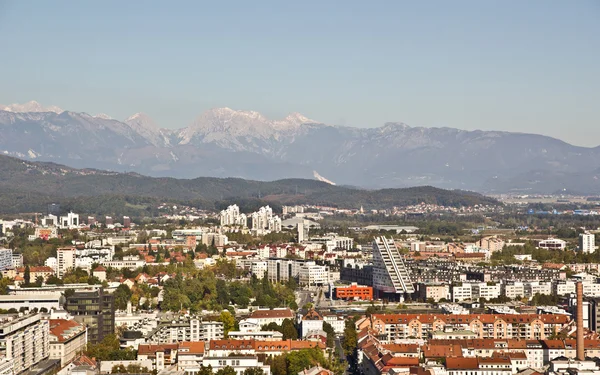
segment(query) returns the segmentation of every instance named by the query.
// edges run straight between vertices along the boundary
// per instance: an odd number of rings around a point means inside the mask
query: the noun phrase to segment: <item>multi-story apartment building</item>
[[[107,335],[115,333],[115,316],[114,295],[107,293],[101,288],[96,291],[84,292],[76,292],[67,298],[66,305],[66,311],[74,317],[75,321],[86,325],[88,329],[88,341],[94,343],[101,342]]]
[[[66,215],[60,217],[59,222],[60,227],[64,229],[71,229],[76,228],[80,225],[79,216],[79,215],[72,212],[70,212]]]
[[[23,254],[14,254],[13,252],[12,259],[12,267],[16,269],[16,268],[24,266],[23,265]]]
[[[240,212],[238,205],[230,205],[224,210],[220,211],[220,222],[221,226],[236,226],[247,227],[247,216]]]
[[[551,336],[570,323],[570,317],[565,315],[546,314],[540,315],[534,314],[504,315],[487,314],[453,315],[439,314],[374,314],[370,324],[373,329],[387,336],[387,341],[404,340],[410,338],[427,339],[432,331],[443,331],[447,329],[458,330],[466,330],[475,333],[480,338],[490,338],[499,339],[504,338],[537,339],[544,339]]]
[[[486,283],[471,283],[472,291],[472,298],[477,300],[481,298],[488,300],[493,299],[499,297],[501,292],[501,286],[497,283],[490,282]]]
[[[579,234],[579,239],[578,250],[584,253],[592,253],[596,251],[595,239],[595,235],[590,233],[583,233]]]
[[[255,276],[258,279],[262,279],[264,278],[268,271],[268,262],[266,261],[254,261],[251,263],[250,272],[251,270],[251,275]]]
[[[74,360],[76,356],[84,350],[87,344],[87,328],[82,324],[80,324],[73,320],[59,319],[49,319],[49,359],[59,359],[62,367]]]
[[[353,238],[348,237],[340,236],[334,233],[329,233],[325,235],[317,237],[312,237],[306,242],[309,244],[313,244],[322,245],[327,252],[331,252],[337,249],[350,250],[354,248],[354,242]]]
[[[517,297],[525,297],[525,284],[522,282],[518,282],[513,281],[502,284],[502,294],[507,297],[511,299],[515,299]]]
[[[0,271],[6,270],[7,269],[14,268],[13,265],[13,254],[12,249],[10,249],[0,248]]]
[[[424,300],[422,301],[432,300],[436,302],[440,301],[442,299],[448,299],[450,294],[450,286],[445,283],[418,283],[416,286],[417,292],[416,290],[417,299]]]
[[[58,248],[57,251],[57,258],[56,273],[58,278],[63,278],[68,271],[74,269],[76,266],[76,248]]]
[[[344,287],[340,286],[335,288],[335,293],[336,299],[353,300],[373,300],[373,288],[369,286],[360,286],[354,282],[352,285]]]
[[[4,355],[8,360],[12,361],[12,374],[19,374],[28,370],[49,356],[49,324],[47,320],[43,320],[41,314],[30,314],[25,316],[5,315],[0,316],[0,355]]]
[[[273,282],[285,282],[295,277],[301,285],[314,285],[316,284],[323,285],[329,282],[329,267],[317,265],[313,260],[307,260],[280,258],[269,258],[267,261],[267,271],[268,279]]]
[[[471,300],[473,299],[472,289],[471,284],[467,283],[461,283],[452,285],[451,289],[452,299],[453,302],[459,302]]]
[[[415,292],[414,286],[402,255],[392,239],[388,239],[384,237],[377,237],[373,242],[373,285],[375,293],[379,297],[385,297],[393,299],[397,299],[405,294],[411,294]]]
[[[168,344],[185,341],[191,341],[193,342],[223,339],[224,335],[224,327],[222,322],[212,321],[206,321],[196,318],[187,318],[172,322],[162,322],[152,331],[146,336],[146,342],[154,344]]]

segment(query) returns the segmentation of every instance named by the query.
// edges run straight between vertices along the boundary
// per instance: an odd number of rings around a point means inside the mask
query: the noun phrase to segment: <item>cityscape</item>
[[[84,1],[0,0],[0,205],[0,375],[600,375],[600,2],[596,1],[327,1]]]

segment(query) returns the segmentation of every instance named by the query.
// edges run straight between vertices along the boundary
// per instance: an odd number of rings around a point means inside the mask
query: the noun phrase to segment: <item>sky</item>
[[[205,110],[218,107],[258,111],[271,118],[280,118],[297,111],[308,117],[329,124],[374,128],[388,122],[402,122],[414,126],[513,131],[546,134],[580,146],[600,146],[600,0],[555,1],[551,0],[460,1],[266,1],[10,1],[0,0],[0,104],[33,101],[91,114],[104,113],[121,120],[139,111],[150,115],[161,127],[174,128],[184,127]]]

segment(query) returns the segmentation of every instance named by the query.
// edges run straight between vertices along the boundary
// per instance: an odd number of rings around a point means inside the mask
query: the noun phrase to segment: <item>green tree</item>
[[[327,347],[332,348],[334,347],[335,336],[336,338],[335,332],[333,328],[329,323],[325,322],[323,324],[323,329],[327,334],[327,339],[326,343]]]
[[[217,375],[237,375],[237,374],[234,368],[230,366],[225,366],[217,371],[216,374]]]
[[[115,308],[119,310],[125,310],[127,307],[128,302],[129,302],[132,296],[132,292],[128,286],[124,284],[120,284],[116,289],[114,293]]]
[[[283,320],[282,325],[282,329],[283,339],[286,340],[290,339],[294,340],[298,339],[298,331],[292,320],[286,318],[286,319]]]
[[[210,365],[206,366],[201,366],[199,372],[196,374],[199,375],[213,375],[212,366]]]
[[[31,276],[29,264],[25,266],[24,275],[24,286],[29,286],[31,281]]]
[[[346,322],[344,333],[344,337],[342,342],[342,346],[344,350],[345,355],[349,357],[353,355],[357,347],[357,333],[353,319]]]
[[[262,368],[254,367],[250,367],[252,368],[247,368],[243,373],[243,375],[264,375],[264,371]]]
[[[219,321],[223,322],[224,328],[224,333],[225,337],[229,337],[228,336],[229,331],[233,330],[235,326],[235,317],[228,311],[222,311],[220,317],[219,316]]]

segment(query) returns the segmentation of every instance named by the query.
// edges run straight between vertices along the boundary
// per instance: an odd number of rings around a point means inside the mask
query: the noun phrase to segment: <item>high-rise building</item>
[[[105,292],[102,288],[96,291],[90,292],[76,292],[67,298],[65,307],[67,312],[73,316],[76,321],[86,325],[88,329],[88,342],[97,343],[103,340],[106,336],[114,333],[115,327],[115,316],[114,295]]]
[[[63,278],[66,273],[70,270],[75,268],[76,260],[76,248],[58,248],[57,251],[57,259],[56,272],[58,278]]]
[[[238,226],[247,227],[247,217],[245,214],[241,213],[239,207],[236,205],[230,205],[227,209],[220,211],[220,220],[221,226]]]
[[[130,217],[126,216],[123,216],[123,227],[126,228],[130,228],[131,224],[131,221]]]
[[[13,268],[13,256],[12,249],[10,249],[0,248],[0,271],[2,271],[8,269]]]
[[[590,233],[581,233],[579,236],[579,248],[578,246],[579,251],[580,251],[584,253],[592,253],[596,251],[595,239],[595,235]]]
[[[79,219],[79,215],[72,212],[70,212],[65,216],[61,216],[59,220],[59,226],[64,229],[71,229],[79,226],[80,222]]]
[[[49,325],[48,320],[43,320],[42,315],[37,313],[23,316],[7,315],[0,315],[0,355],[12,361],[13,365],[12,374],[18,374],[30,369],[43,360],[47,359],[49,355]]]
[[[380,298],[384,297],[392,299],[396,299],[406,294],[412,294],[415,290],[408,269],[405,264],[403,256],[395,244],[393,239],[388,239],[384,237],[377,237],[373,243],[373,286],[378,297]]]

